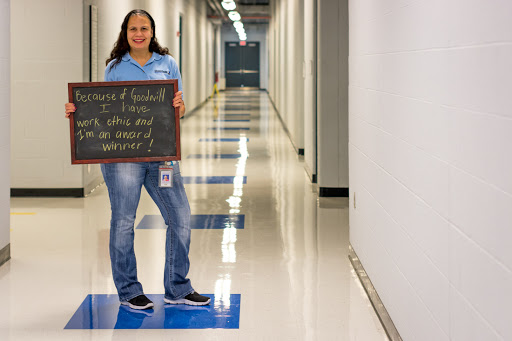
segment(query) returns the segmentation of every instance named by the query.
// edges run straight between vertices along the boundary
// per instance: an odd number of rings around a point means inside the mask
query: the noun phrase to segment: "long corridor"
[[[139,312],[119,305],[111,273],[108,247],[110,212],[106,186],[102,185],[86,198],[11,198],[11,260],[0,268],[0,289],[3,299],[0,308],[0,334],[11,340],[359,340],[367,341],[388,339],[348,259],[348,199],[318,197],[266,93],[254,90],[224,91],[181,121],[181,170],[192,212],[191,268],[189,276],[196,291],[212,298],[211,306],[204,307],[168,306],[163,303],[163,283],[165,227],[157,207],[144,190],[135,220],[135,246],[139,278],[146,294],[156,302],[153,310]]]

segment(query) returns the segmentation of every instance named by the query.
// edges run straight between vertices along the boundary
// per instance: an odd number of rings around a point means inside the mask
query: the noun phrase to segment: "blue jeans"
[[[178,163],[174,162],[174,171],[173,188],[166,187],[162,188],[158,186],[159,168],[160,162],[143,162],[139,163],[118,163],[102,164],[101,168],[108,190],[112,211],[110,235],[110,254],[113,277],[118,293],[120,301],[127,301],[143,293],[143,288],[137,277],[136,260],[134,250],[134,222],[143,184],[158,207],[167,226],[166,238],[164,279],[165,297],[172,300],[183,298],[194,291],[187,276],[190,264],[188,256],[190,241],[190,208],[180,172]]]

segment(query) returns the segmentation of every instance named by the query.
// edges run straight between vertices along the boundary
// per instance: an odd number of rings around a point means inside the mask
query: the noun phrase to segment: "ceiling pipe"
[[[220,18],[223,19],[226,17],[224,10],[218,0],[207,0],[208,4],[212,7]]]

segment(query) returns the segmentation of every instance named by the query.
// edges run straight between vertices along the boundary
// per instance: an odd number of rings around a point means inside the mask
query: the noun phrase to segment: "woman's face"
[[[134,15],[129,18],[127,29],[127,38],[131,51],[135,50],[142,51],[149,51],[149,47],[150,43],[153,33],[150,21],[147,17],[138,15]]]

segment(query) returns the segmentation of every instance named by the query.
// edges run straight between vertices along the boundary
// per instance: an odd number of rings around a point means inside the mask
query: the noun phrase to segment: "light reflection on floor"
[[[244,229],[245,225],[245,216],[242,214],[236,214],[223,215],[220,214],[216,215],[192,215],[190,225],[192,229]],[[164,229],[167,227],[162,216],[160,215],[145,215],[135,229]]]
[[[230,184],[241,180],[245,185],[247,182],[247,176],[238,177],[240,176],[235,177],[231,176],[197,176],[193,177],[189,176],[183,176],[182,178],[184,184]]]

